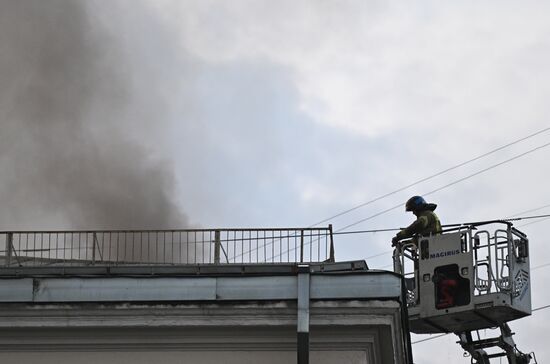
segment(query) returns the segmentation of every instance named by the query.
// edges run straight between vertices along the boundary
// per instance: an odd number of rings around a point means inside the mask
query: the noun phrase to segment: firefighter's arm
[[[425,229],[428,225],[428,218],[425,216],[420,216],[410,225],[406,228],[397,233],[395,237],[392,240],[392,244],[400,240],[412,237],[415,234],[420,232]]]

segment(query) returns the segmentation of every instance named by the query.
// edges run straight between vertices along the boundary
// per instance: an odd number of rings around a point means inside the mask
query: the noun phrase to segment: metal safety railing
[[[479,230],[472,234],[470,238],[473,244],[472,248],[474,253],[474,286],[476,294],[514,291],[513,294],[519,294],[524,282],[529,276],[527,260],[528,252],[528,241],[526,235],[509,224],[506,229],[486,230]],[[518,274],[518,267],[521,274],[514,277],[514,273]]]
[[[514,297],[521,294],[529,283],[529,264],[528,260],[529,248],[527,236],[522,232],[513,227],[511,223],[503,221],[493,221],[489,222],[466,225],[446,230],[445,233],[460,233],[460,253],[471,253],[473,273],[473,295],[476,296],[493,293],[511,293]],[[407,286],[407,300],[409,307],[418,304],[418,265],[419,255],[417,243],[419,239],[413,239],[397,246],[393,253],[394,271],[403,275]],[[483,230],[481,226],[489,226]]]
[[[0,267],[81,266],[100,265],[104,266],[119,265],[161,265],[194,264],[269,263],[314,262],[334,261],[334,249],[332,231],[332,225],[327,227],[313,228],[224,229],[145,230],[77,231],[14,231],[0,232]]]

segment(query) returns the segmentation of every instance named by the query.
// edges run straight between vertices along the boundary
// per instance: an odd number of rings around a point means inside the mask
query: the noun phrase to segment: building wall
[[[294,302],[280,302],[205,304],[59,304],[37,305],[5,304],[1,307],[0,334],[0,363],[118,363],[163,363],[239,364],[250,363],[296,363],[296,306]],[[391,301],[324,301],[312,302],[311,309],[310,363],[336,363],[363,364],[368,363],[403,363],[403,355],[400,328],[399,303]]]
[[[0,356],[4,363],[35,363],[50,364],[69,363],[92,364],[102,363],[131,364],[145,364],[154,363],[177,364],[183,363],[188,364],[256,364],[260,363],[271,364],[292,363],[296,361],[296,353],[292,351],[266,351],[246,352],[224,351],[215,352],[197,351],[178,352],[174,351],[170,352],[153,351],[143,352],[119,352],[63,352],[6,354]],[[321,352],[313,351],[310,357],[311,363],[328,363],[361,364],[368,363],[365,353],[360,351],[330,352]]]
[[[46,267],[33,273],[16,268],[3,271],[4,278],[0,279],[0,363],[98,363],[231,363],[297,363],[298,332],[300,340],[309,337],[310,363],[330,364],[353,363],[399,364],[410,362],[407,350],[409,337],[402,324],[407,319],[403,315],[401,277],[389,272],[372,271],[347,263],[332,263],[316,266],[222,266],[194,267],[173,267],[186,270],[150,272],[148,267],[126,267],[124,274],[112,267],[106,273],[104,267],[84,267],[85,271],[73,272]]]

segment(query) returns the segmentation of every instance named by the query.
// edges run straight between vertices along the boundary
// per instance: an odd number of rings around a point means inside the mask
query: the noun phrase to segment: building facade
[[[304,265],[218,266],[202,272],[198,266],[193,275],[176,267],[162,273],[132,268],[132,272],[100,273],[97,269],[73,268],[63,273],[19,270],[15,277],[4,270],[0,285],[0,361],[7,363],[205,363],[297,363],[302,337],[311,363],[383,363],[408,363],[410,359],[409,344],[401,298],[401,278],[392,273],[368,271],[362,262]]]
[[[401,276],[390,272],[369,270],[364,261],[334,262],[331,227],[327,229],[267,230],[232,230],[76,232],[9,232],[0,237],[0,306],[0,363],[124,363],[201,364],[220,363],[377,364],[412,363],[406,306]]]

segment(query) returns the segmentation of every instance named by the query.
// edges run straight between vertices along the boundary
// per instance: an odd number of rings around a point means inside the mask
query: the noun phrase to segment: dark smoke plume
[[[151,42],[151,28],[156,26],[147,14],[140,14],[134,1],[125,3],[130,12],[125,13],[108,1],[42,0],[0,0],[0,229],[51,229],[64,228],[89,229],[186,227],[187,220],[174,203],[174,182],[169,163],[155,156],[153,145],[163,143],[158,134],[150,131],[163,128],[163,119],[166,115],[155,68],[151,61],[151,52],[162,52],[163,40]],[[150,22],[142,26],[127,27],[115,25],[132,16]],[[148,50],[147,42],[155,46]]]

